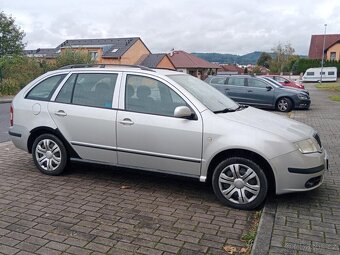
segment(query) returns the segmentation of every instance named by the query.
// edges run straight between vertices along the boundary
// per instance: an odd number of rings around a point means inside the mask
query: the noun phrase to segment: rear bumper
[[[282,194],[286,193],[312,190],[318,187],[322,184],[323,180],[323,176],[325,171],[328,167],[328,158],[327,153],[324,149],[322,153],[317,153],[303,154],[297,150],[292,152],[275,158],[271,160],[271,163],[274,167],[274,171],[276,187],[276,194]]]
[[[13,143],[16,147],[23,150],[28,152],[27,143],[29,136],[30,133],[25,127],[17,125],[13,125],[15,126],[10,127],[9,132],[8,132]]]

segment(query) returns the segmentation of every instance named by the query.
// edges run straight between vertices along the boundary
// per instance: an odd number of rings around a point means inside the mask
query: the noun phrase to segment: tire
[[[278,100],[276,104],[276,109],[281,112],[288,112],[292,110],[293,106],[292,100],[286,97],[285,97],[278,99]]]
[[[33,144],[32,149],[32,156],[35,164],[39,171],[45,174],[54,176],[59,175],[63,172],[67,164],[68,159],[67,158],[67,153],[66,149],[64,145],[59,138],[54,135],[50,134],[43,134],[36,138]]]
[[[215,195],[223,204],[233,208],[245,210],[251,210],[260,206],[264,201],[267,195],[268,189],[268,182],[265,174],[261,167],[251,160],[240,157],[230,157],[218,164],[213,173],[212,180],[212,184]]]

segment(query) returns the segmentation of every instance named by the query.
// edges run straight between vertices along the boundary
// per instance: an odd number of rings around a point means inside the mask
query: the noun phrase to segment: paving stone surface
[[[220,204],[216,199],[211,188],[205,184],[183,178],[146,173],[130,170],[79,164],[73,165],[64,175],[56,177],[41,174],[35,167],[30,155],[15,148],[11,142],[0,143],[0,254],[39,254],[43,255],[64,254],[119,254],[226,254],[223,250],[223,245],[245,246],[240,237],[247,232],[252,218],[255,213],[231,209]]]
[[[270,242],[269,254],[273,255],[280,254],[340,254],[340,103],[330,101],[328,92],[317,90],[313,84],[308,84],[307,87],[311,94],[312,104],[309,111],[293,111],[291,117],[292,118],[305,123],[315,128],[320,134],[322,143],[328,152],[330,165],[330,169],[326,172],[323,185],[317,189],[311,192],[290,194],[276,197],[269,206],[275,208],[275,217],[273,229]]]

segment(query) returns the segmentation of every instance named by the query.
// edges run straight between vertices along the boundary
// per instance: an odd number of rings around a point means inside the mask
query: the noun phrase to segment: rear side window
[[[212,78],[210,82],[210,83],[214,84],[218,84],[223,85],[225,82],[226,78],[224,77],[214,77],[216,78]]]
[[[245,78],[230,77],[228,80],[228,85],[243,86],[244,86],[244,84]]]
[[[63,79],[65,78],[66,74],[62,74],[60,75],[56,75],[48,78],[44,80],[38,84],[32,89],[30,91],[25,98],[29,99],[45,101],[49,101],[53,94],[56,89]]]
[[[78,105],[97,107],[104,108],[112,108],[112,103],[113,95],[117,79],[118,74],[73,74],[65,83],[63,87],[56,98],[55,102],[66,103],[70,103]]]

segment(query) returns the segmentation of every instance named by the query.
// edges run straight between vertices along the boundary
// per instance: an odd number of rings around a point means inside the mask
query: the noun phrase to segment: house
[[[322,59],[322,52],[324,39],[325,39],[324,56],[326,60],[340,60],[340,34],[327,34],[325,35],[312,35],[311,40],[309,51],[309,55],[308,55],[310,59]]]
[[[157,54],[149,54],[143,55],[139,61],[136,64],[144,66],[151,68],[156,68],[171,69],[175,70],[176,69],[174,65],[166,53],[159,53]]]
[[[217,73],[217,71],[220,67],[219,65],[211,63],[196,56],[192,54],[188,53],[184,51],[171,51],[168,55],[169,58],[175,67],[177,71],[179,71],[190,74],[194,76],[204,80],[208,75],[212,75]]]
[[[226,74],[233,75],[240,74],[244,74],[244,69],[240,67],[235,65],[225,64],[220,64],[220,68],[217,71],[218,74]]]
[[[101,64],[135,64],[142,56],[146,56],[152,53],[150,51],[146,46],[142,40],[138,37],[133,37],[129,38],[117,38],[95,39],[74,39],[65,41],[55,48],[42,49],[32,50],[25,50],[24,54],[30,57],[34,57],[40,59],[54,59],[61,53],[67,50],[71,50],[76,51],[85,52],[90,54],[92,59]]]
[[[140,56],[151,54],[150,50],[146,46],[142,40],[138,37],[133,37],[131,38],[118,38],[96,39],[74,39],[65,41],[56,48],[62,52],[68,49],[76,50],[89,53],[91,56],[91,58],[100,64],[134,64],[142,57]]]

